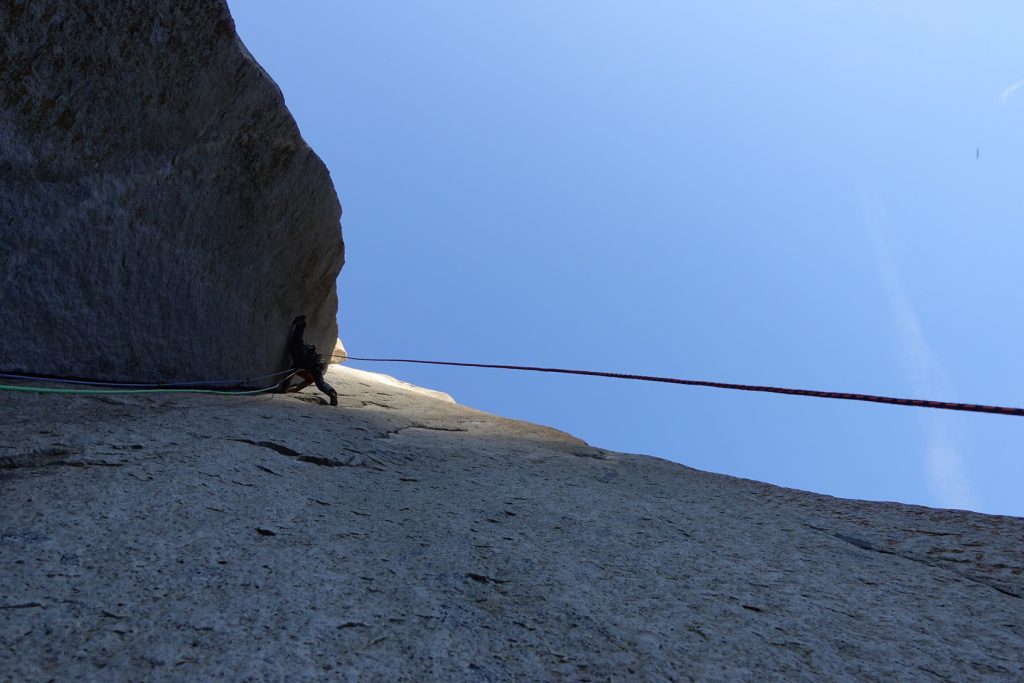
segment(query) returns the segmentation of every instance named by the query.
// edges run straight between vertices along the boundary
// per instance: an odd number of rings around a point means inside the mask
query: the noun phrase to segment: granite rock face
[[[303,141],[276,85],[240,43],[224,0],[120,0],[83,4],[66,0],[12,0],[0,7],[0,370],[54,375],[137,381],[243,378],[276,371],[284,364],[288,325],[299,312],[310,317],[307,340],[328,351],[337,337],[335,280],[344,261],[339,204],[326,167]]]
[[[554,429],[499,418],[455,404],[446,396],[372,374],[333,365],[326,377],[339,391],[340,407],[323,407],[318,392],[257,396],[38,396],[0,392],[0,671],[14,681],[338,681],[1022,681],[1024,672],[1024,519],[832,498],[698,471],[659,459],[601,450]]]

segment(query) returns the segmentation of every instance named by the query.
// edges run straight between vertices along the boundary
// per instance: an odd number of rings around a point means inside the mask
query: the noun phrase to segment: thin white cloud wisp
[[[941,400],[953,400],[949,380],[925,336],[918,316],[906,293],[886,238],[892,223],[879,197],[872,193],[864,193],[862,201],[865,224],[874,249],[875,265],[884,287],[900,338],[902,362],[913,390],[919,397]],[[932,412],[924,416],[927,439],[926,460],[926,476],[931,493],[942,506],[974,510],[976,498],[971,487],[964,462],[958,453],[947,416]]]
[[[1000,93],[999,97],[1000,101],[1005,102],[1009,100],[1020,89],[1024,86],[1024,79],[1022,79],[1008,86]]]

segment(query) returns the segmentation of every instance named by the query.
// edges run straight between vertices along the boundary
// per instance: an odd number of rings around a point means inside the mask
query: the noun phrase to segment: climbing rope
[[[275,390],[278,386],[254,390],[223,390],[201,389],[68,389],[28,386],[0,385],[0,391],[39,393],[84,395],[129,394],[180,393],[226,395],[253,395],[260,394]]]
[[[551,373],[600,377],[706,387],[753,392],[761,392],[855,401],[959,411],[986,413],[1024,417],[1024,408],[1019,408],[937,401],[839,392],[833,392],[697,380],[597,371],[528,366],[387,358],[366,358],[339,355],[332,358],[367,362],[390,363],[404,363]]]
[[[129,387],[143,389],[158,389],[168,387],[194,387],[208,385],[246,385],[265,379],[282,377],[289,374],[294,374],[294,370],[285,370],[280,372],[244,379],[209,380],[150,383],[106,382],[43,377],[33,375],[0,373],[0,378],[24,381],[45,382],[54,382],[64,384],[104,387]]]
[[[421,364],[430,365],[550,373],[664,383],[743,391],[781,394],[958,411],[994,414],[1024,417],[1024,408],[1020,408],[893,397],[874,395],[742,384],[598,371],[546,367],[412,359],[359,357],[336,354],[331,356],[332,360],[351,360],[365,362]],[[268,387],[253,390],[203,389],[193,387],[220,384],[250,384],[256,381],[287,375],[288,380],[296,373],[294,369],[243,380],[210,380],[156,384],[121,383],[52,378],[23,374],[0,373],[0,378],[24,381],[69,384],[109,388],[89,389],[64,389],[0,384],[0,391],[87,395],[106,394],[186,393],[227,395],[256,395],[276,390],[283,379]]]
[[[121,394],[184,393],[219,395],[258,395],[276,390],[281,383],[295,375],[295,369],[280,372],[244,380],[216,380],[154,384],[103,382],[46,377],[22,374],[0,373],[0,378],[13,379],[21,381],[81,385],[107,388],[89,389],[72,389],[0,384],[0,391],[59,394],[88,395]],[[210,389],[194,388],[198,386],[217,384],[250,384],[258,380],[285,376],[271,386],[252,390],[222,389]]]

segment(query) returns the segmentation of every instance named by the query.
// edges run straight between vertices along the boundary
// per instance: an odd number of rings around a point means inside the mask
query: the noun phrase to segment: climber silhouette
[[[318,389],[330,398],[330,405],[338,406],[337,392],[324,381],[324,374],[327,364],[322,355],[318,353],[315,346],[304,342],[303,337],[306,326],[306,316],[300,315],[293,319],[288,349],[292,359],[292,363],[297,375],[303,379],[302,383],[289,387],[287,379],[282,388],[282,392],[297,392],[315,382]]]

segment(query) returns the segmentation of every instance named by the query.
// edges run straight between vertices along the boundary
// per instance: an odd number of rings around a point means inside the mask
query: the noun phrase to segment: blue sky
[[[1024,7],[1018,3],[786,1],[730,3],[448,0],[444,3],[234,0],[230,4],[242,40],[280,86],[305,138],[328,164],[341,200],[348,261],[339,281],[341,335],[352,354],[559,366],[1018,406],[1024,405],[1024,328],[1018,298],[1024,286],[1023,193]],[[834,495],[1024,515],[1024,419],[601,380],[470,370],[364,364],[421,385],[447,391],[468,406],[562,428],[599,447],[662,456],[693,467]]]

